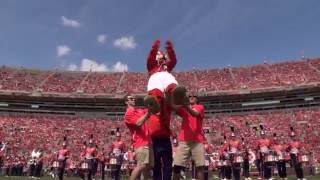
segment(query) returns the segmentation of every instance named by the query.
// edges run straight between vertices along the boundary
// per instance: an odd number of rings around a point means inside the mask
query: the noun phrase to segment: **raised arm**
[[[151,114],[150,111],[147,111],[144,115],[139,118],[136,123],[136,126],[139,127],[143,125],[145,121],[149,119]]]
[[[157,65],[156,56],[159,49],[160,44],[160,40],[157,40],[153,42],[152,48],[150,52],[149,53],[147,60],[147,68],[148,72],[151,72]]]
[[[174,51],[172,42],[169,40],[167,41],[166,42],[166,48],[169,59],[170,60],[166,63],[167,65],[167,67],[169,72],[173,70],[176,65],[177,61],[175,51]]]

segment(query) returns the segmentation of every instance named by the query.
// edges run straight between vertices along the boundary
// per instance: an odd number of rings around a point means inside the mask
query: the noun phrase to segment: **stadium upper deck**
[[[211,92],[215,93],[220,92],[230,92],[237,93],[245,90],[255,90],[293,87],[302,86],[308,84],[312,84],[317,85],[320,81],[320,57],[313,59],[305,59],[274,64],[262,64],[244,67],[228,67],[221,69],[215,69],[201,70],[195,69],[184,72],[173,72],[179,83],[186,86],[188,90],[200,92]],[[0,92],[16,92],[50,94],[76,94],[84,96],[89,95],[122,95],[128,93],[141,94],[145,94],[148,78],[147,73],[130,72],[118,73],[78,72],[52,70],[48,71],[24,69],[25,68],[13,68],[2,66],[0,69]]]

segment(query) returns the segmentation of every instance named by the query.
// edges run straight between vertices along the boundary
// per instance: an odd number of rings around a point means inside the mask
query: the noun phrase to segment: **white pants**
[[[166,88],[171,84],[177,84],[178,86],[178,83],[175,78],[171,73],[164,71],[160,72],[157,72],[151,75],[149,79],[147,87],[147,91],[150,91],[154,89],[159,89],[160,91],[165,92]]]

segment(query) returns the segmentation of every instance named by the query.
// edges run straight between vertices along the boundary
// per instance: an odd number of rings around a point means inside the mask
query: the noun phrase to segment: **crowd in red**
[[[6,147],[6,151],[3,158],[5,164],[10,164],[20,160],[27,162],[31,157],[31,153],[33,149],[42,149],[44,153],[44,161],[46,165],[53,160],[55,154],[62,146],[63,136],[68,136],[68,148],[71,152],[70,161],[75,162],[80,162],[80,153],[82,149],[83,142],[89,140],[89,136],[93,134],[95,142],[100,150],[103,148],[108,150],[113,140],[111,132],[119,127],[124,141],[128,148],[131,143],[131,137],[124,123],[120,120],[115,120],[73,117],[60,116],[18,115],[0,115],[0,121],[1,133],[0,138],[3,143],[7,143]],[[231,133],[230,128],[232,125],[236,130],[236,134],[239,139],[244,138],[245,144],[252,148],[259,137],[259,125],[263,124],[269,137],[272,138],[274,132],[285,143],[289,142],[289,138],[290,126],[294,127],[296,133],[301,139],[304,144],[305,151],[314,155],[316,159],[320,159],[320,122],[317,120],[320,119],[320,108],[315,108],[311,109],[303,109],[279,111],[258,112],[247,114],[220,114],[205,119],[204,126],[211,130],[207,137],[208,142],[213,144],[216,150],[219,148],[220,143],[224,141],[224,136],[228,137]],[[179,118],[175,118],[171,124],[172,129],[178,129],[180,122]]]
[[[186,86],[188,90],[197,91],[222,91],[248,89],[256,89],[270,87],[295,86],[320,81],[320,58],[316,59],[311,59],[295,61],[290,61],[274,64],[266,64],[268,63],[245,67],[228,67],[221,69],[212,69],[204,70],[194,69],[190,71],[182,72],[172,72],[179,83]],[[130,72],[116,73],[77,72],[59,71],[47,71],[29,70],[22,68],[9,68],[4,66],[0,68],[0,90],[8,90],[29,91],[41,89],[43,92],[66,93],[82,92],[88,94],[113,93],[124,94],[129,91],[132,93],[145,93],[147,84],[148,77],[147,73]]]
[[[2,143],[6,143],[6,151],[4,160],[5,164],[11,164],[20,160],[27,161],[25,160],[31,159],[31,153],[33,149],[42,149],[44,153],[44,162],[47,163],[53,160],[58,150],[62,147],[63,137],[67,135],[68,143],[68,147],[71,151],[70,161],[79,162],[80,154],[82,147],[85,140],[88,144],[90,135],[93,134],[95,143],[98,147],[107,149],[113,139],[111,138],[110,134],[112,130],[116,130],[117,127],[122,127],[124,140],[127,142],[131,142],[129,133],[123,126],[122,122],[104,119],[89,118],[91,119],[63,116],[43,116],[35,115],[37,116],[23,115],[0,115],[1,138]]]

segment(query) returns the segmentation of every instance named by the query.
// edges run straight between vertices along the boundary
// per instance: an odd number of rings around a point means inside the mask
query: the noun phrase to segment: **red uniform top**
[[[153,43],[152,48],[148,56],[147,61],[147,68],[150,76],[155,73],[157,72],[166,71],[171,72],[175,66],[177,61],[176,58],[176,56],[171,42],[167,43],[167,47],[166,48],[168,56],[169,56],[167,60],[161,64],[158,64],[158,61],[156,60],[156,56],[159,49],[160,43],[158,40]]]
[[[120,140],[121,141],[116,141],[112,142],[111,147],[112,152],[116,154],[123,153],[125,148],[125,146],[124,142]]]
[[[261,151],[261,148],[269,148],[271,145],[271,140],[266,138],[258,140],[258,146],[260,149]]]
[[[139,127],[136,126],[137,120],[144,115],[147,111],[148,110],[134,108],[132,107],[128,107],[124,117],[125,121],[126,124],[130,131],[132,135],[133,144],[134,148],[138,148],[138,147],[152,144],[151,141],[148,128],[145,122],[144,124],[143,124]]]
[[[291,141],[289,144],[290,153],[295,154],[299,153],[300,148],[302,148],[302,143],[298,141]]]
[[[230,152],[234,153],[238,152],[240,146],[240,142],[237,140],[229,140],[228,142],[224,144],[223,148],[225,148],[227,150],[232,151]]]
[[[95,147],[87,147],[85,151],[85,155],[86,159],[94,159],[92,158],[96,157],[96,155],[97,151]]]
[[[167,103],[163,102],[161,106],[162,107],[159,114],[155,114],[151,115],[149,120],[148,121],[148,126],[149,132],[151,137],[170,137],[171,135],[170,125],[171,117],[171,109],[168,105]]]
[[[58,160],[65,160],[69,154],[69,150],[64,148],[65,149],[60,149],[58,152],[58,158],[57,156]]]
[[[201,114],[197,117],[192,116],[185,108],[181,108],[183,107],[177,109],[177,114],[182,117],[183,121],[182,119],[181,129],[179,135],[179,140],[182,141],[190,141],[202,143],[204,142],[204,136],[203,129],[202,125],[204,116],[204,106],[200,104],[196,104],[191,106],[192,109],[200,113]]]
[[[276,144],[272,146],[272,149],[276,152],[282,152],[286,149],[285,145]]]
[[[262,153],[266,154],[269,153],[269,148],[271,147],[272,143],[270,139],[265,138],[263,139],[258,140],[258,150]],[[258,158],[262,158],[260,155],[262,154],[258,153]]]
[[[98,158],[100,162],[106,162],[106,156],[104,152],[102,152],[98,154]]]

